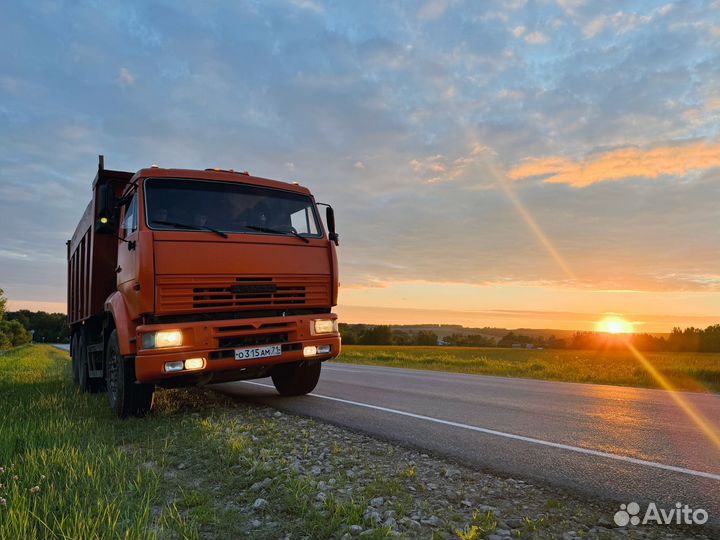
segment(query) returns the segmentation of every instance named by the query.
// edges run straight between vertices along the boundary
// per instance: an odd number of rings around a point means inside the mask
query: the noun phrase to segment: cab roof
[[[145,178],[191,179],[222,181],[247,184],[278,189],[300,193],[306,195],[312,195],[309,189],[296,183],[290,183],[253,176],[245,172],[239,172],[227,170],[212,169],[200,170],[151,167],[138,170],[132,177],[131,182]]]

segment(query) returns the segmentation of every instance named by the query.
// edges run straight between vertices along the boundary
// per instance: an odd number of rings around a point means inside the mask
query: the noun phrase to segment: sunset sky
[[[218,166],[307,185],[320,201],[333,203],[341,236],[341,315],[346,322],[435,322],[483,326],[590,329],[609,312],[626,318],[640,331],[668,331],[671,327],[720,323],[720,2],[592,2],[588,0],[469,2],[329,2],[299,0],[276,2],[4,2],[0,10],[0,283],[13,308],[65,310],[65,246],[88,200],[100,152],[109,168],[134,170],[151,165],[194,168]]]

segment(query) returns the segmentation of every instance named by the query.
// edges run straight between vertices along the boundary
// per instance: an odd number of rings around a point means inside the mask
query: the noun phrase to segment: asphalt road
[[[289,413],[310,416],[402,444],[423,449],[493,473],[563,487],[601,501],[656,503],[670,509],[677,502],[707,510],[714,525],[720,522],[720,450],[665,391],[600,385],[566,383],[343,364],[325,364],[317,389],[311,395],[285,399],[277,394],[270,379],[220,384],[212,387],[241,400],[266,404]],[[720,396],[681,392],[681,396],[719,429],[720,425]]]

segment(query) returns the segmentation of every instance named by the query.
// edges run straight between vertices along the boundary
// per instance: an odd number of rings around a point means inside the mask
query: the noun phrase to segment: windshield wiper
[[[302,240],[306,243],[309,243],[309,240],[298,233],[293,231],[286,231],[265,227],[246,225],[245,228],[246,228],[262,232],[265,232],[273,234],[292,235]]]
[[[224,238],[229,238],[227,234],[217,229],[204,225],[191,225],[182,223],[160,220],[151,220],[152,223],[171,226],[184,229],[193,230],[206,230],[214,233],[219,235]]]

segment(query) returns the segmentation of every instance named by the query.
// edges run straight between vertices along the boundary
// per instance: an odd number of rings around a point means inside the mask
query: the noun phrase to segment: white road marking
[[[318,394],[311,392],[308,396],[347,404],[432,422],[468,430],[507,438],[544,446],[566,450],[593,456],[606,458],[669,471],[720,481],[720,475],[696,470],[649,461],[631,457],[553,442],[535,438],[489,429],[408,412],[395,409]],[[239,381],[248,384],[274,389],[273,385],[249,381]]]

